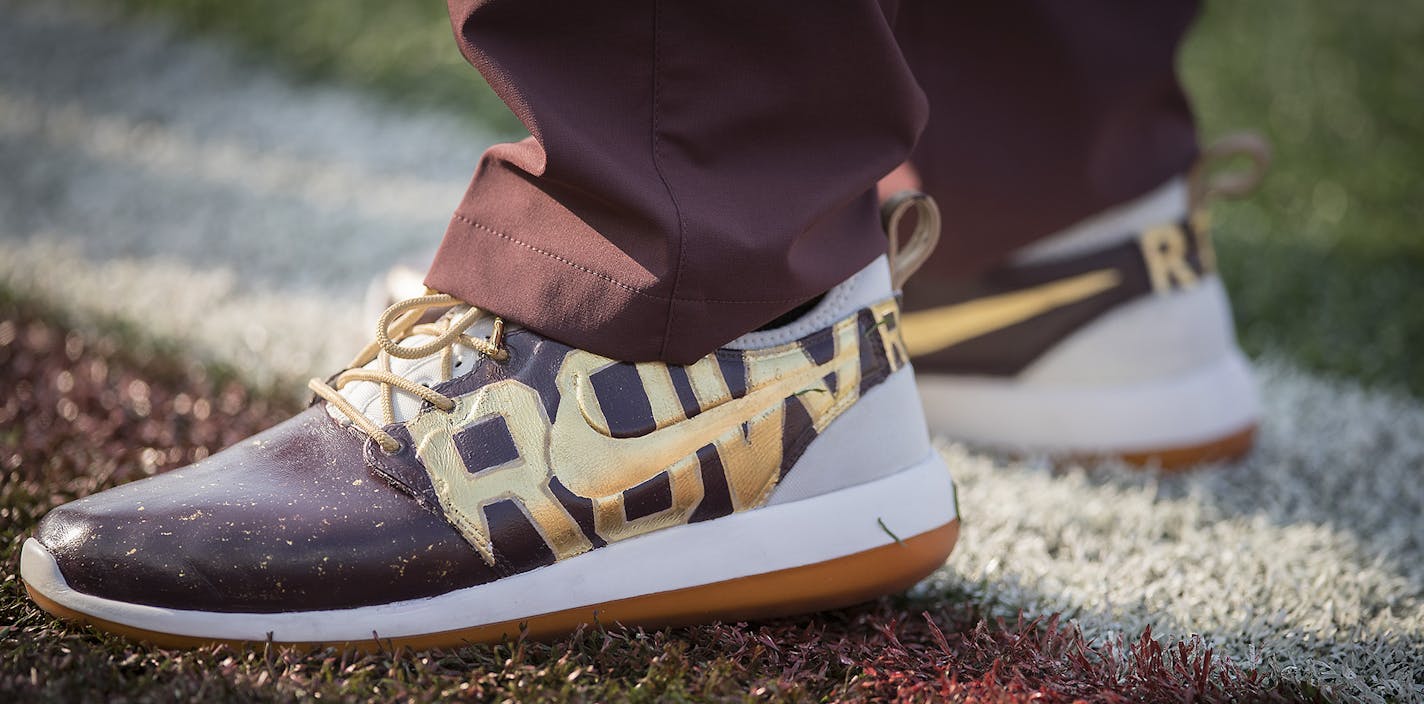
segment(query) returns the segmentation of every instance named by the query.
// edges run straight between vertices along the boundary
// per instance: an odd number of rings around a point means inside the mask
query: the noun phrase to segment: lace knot
[[[466,331],[486,314],[473,305],[455,315],[453,310],[434,322],[419,322],[432,310],[464,305],[461,300],[446,294],[431,291],[424,295],[400,301],[386,309],[379,318],[375,337],[331,383],[315,378],[308,382],[308,388],[330,404],[389,453],[400,452],[402,444],[366,415],[341,394],[341,389],[352,382],[371,382],[379,385],[385,425],[395,422],[395,393],[399,391],[427,402],[446,413],[456,408],[455,401],[427,386],[414,382],[392,371],[391,359],[416,360],[440,353],[443,380],[452,378],[455,361],[455,345],[462,345],[496,361],[508,360],[509,352],[503,347],[504,321],[495,316],[489,339],[471,337]],[[416,345],[405,345],[401,342],[418,334],[433,338]],[[376,361],[375,369],[367,367]]]

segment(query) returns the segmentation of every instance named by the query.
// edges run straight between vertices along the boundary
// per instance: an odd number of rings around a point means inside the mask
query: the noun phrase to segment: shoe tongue
[[[447,380],[443,375],[440,350],[430,355],[415,359],[390,358],[390,371],[415,383],[434,387]],[[384,392],[382,384],[359,380],[348,384],[338,392],[366,416],[378,425],[386,425],[382,397]],[[415,417],[424,404],[422,399],[396,389],[393,393],[394,423],[402,423]],[[452,347],[454,354],[452,376],[457,377],[471,370],[482,357],[479,353],[457,342]],[[478,339],[486,339],[492,334],[494,319],[492,315],[484,314],[464,332],[467,336]],[[401,346],[414,347],[436,339],[431,334],[414,334],[400,340]],[[340,422],[347,422],[346,415],[328,403],[327,409],[329,416]],[[468,310],[469,306],[461,305],[451,309],[441,317],[457,317]],[[365,369],[381,369],[379,357],[366,365]]]

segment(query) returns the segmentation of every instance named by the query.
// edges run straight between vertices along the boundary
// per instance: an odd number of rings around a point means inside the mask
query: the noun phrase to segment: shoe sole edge
[[[701,623],[752,621],[848,607],[908,589],[941,567],[958,541],[958,518],[938,528],[885,546],[818,563],[667,592],[661,592],[497,623],[428,634],[335,643],[307,642],[279,642],[280,646],[308,650],[332,646],[367,652],[389,651],[403,647],[415,650],[457,647],[520,638],[547,640],[565,636],[584,626],[618,625],[653,628],[685,626]],[[265,641],[217,639],[172,634],[118,623],[70,609],[47,597],[26,582],[26,590],[34,603],[60,619],[159,647],[187,649],[212,646],[253,647],[264,645]],[[798,594],[797,599],[768,601],[767,595]]]
[[[1251,449],[1259,416],[1259,400],[1247,361],[1237,351],[1207,365],[1177,377],[1116,387],[1024,387],[1006,380],[928,375],[919,376],[920,388],[932,432],[971,444],[1018,454],[1044,454],[1069,460],[1112,457],[1137,465],[1157,464],[1165,468],[1184,468],[1201,462],[1239,457]]]
[[[1205,463],[1237,460],[1248,454],[1254,446],[1257,426],[1254,422],[1242,429],[1206,442],[1183,446],[1146,450],[1103,456],[1090,456],[1079,458],[1085,460],[1097,460],[1106,459],[1117,460],[1138,467],[1154,466],[1169,472],[1188,470]]]
[[[55,615],[157,645],[187,647],[207,643],[347,644],[371,651],[400,644],[415,647],[454,646],[518,636],[523,622],[532,636],[545,637],[572,630],[579,623],[618,623],[653,626],[759,618],[844,606],[906,588],[942,565],[957,538],[958,520],[953,483],[942,457],[933,451],[919,463],[887,477],[823,495],[651,533],[533,571],[423,599],[325,611],[254,613],[190,611],[116,601],[70,589],[54,557],[32,537],[22,547],[21,576],[36,603]],[[466,624],[450,623],[462,615]]]

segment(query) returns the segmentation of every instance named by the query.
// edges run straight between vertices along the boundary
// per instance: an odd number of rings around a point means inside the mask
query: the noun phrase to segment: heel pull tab
[[[1254,191],[1264,177],[1271,161],[1271,149],[1266,139],[1258,133],[1246,131],[1225,135],[1205,148],[1189,172],[1188,176],[1190,207],[1194,210],[1218,198],[1240,198]],[[1219,169],[1239,157],[1246,157],[1251,162],[1249,168],[1226,170]],[[1220,171],[1214,176],[1209,174],[1214,168]]]
[[[888,236],[888,256],[894,290],[898,291],[932,254],[940,238],[941,220],[939,209],[931,197],[922,192],[906,190],[897,193],[886,200],[881,207],[882,225]],[[917,215],[914,226],[904,247],[900,246],[899,227],[905,215],[914,209]]]

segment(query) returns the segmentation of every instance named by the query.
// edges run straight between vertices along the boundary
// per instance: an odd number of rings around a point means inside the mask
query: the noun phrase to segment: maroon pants
[[[945,238],[921,276],[957,276],[983,270],[1014,249],[1098,211],[1147,192],[1185,169],[1196,152],[1193,122],[1173,67],[1177,47],[1196,10],[1196,0],[1144,3],[1126,0],[968,2],[843,0],[809,3],[722,0],[711,2],[508,0],[449,0],[450,17],[462,52],[529,129],[531,138],[488,149],[448,229],[426,283],[567,343],[619,359],[689,362],[827,290],[885,251],[877,218],[876,181],[909,159],[945,214]]]

